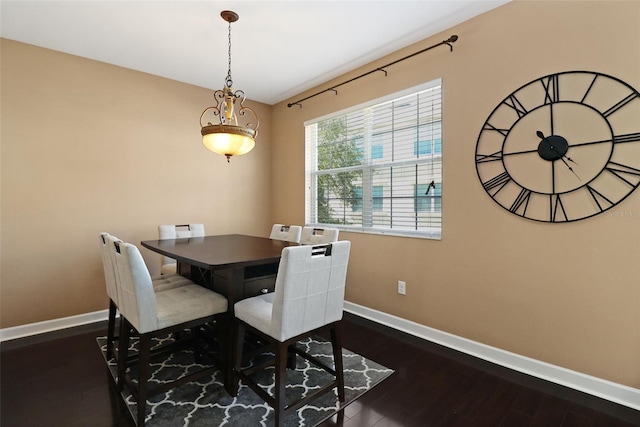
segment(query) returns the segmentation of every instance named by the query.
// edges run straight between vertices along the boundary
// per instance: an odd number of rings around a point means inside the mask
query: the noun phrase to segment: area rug
[[[249,427],[274,425],[274,411],[248,387],[241,383],[237,397],[231,397],[224,389],[222,372],[216,371],[213,375],[198,382],[190,383],[150,397],[147,404],[146,427],[173,427],[228,426]],[[285,427],[302,426],[315,426],[329,418],[392,374],[392,370],[343,348],[343,357],[345,384],[345,402],[338,402],[336,389],[317,398],[288,416],[285,420]],[[287,397],[302,396],[330,381],[334,377],[298,356],[296,370],[288,370]],[[169,379],[174,379],[201,366],[194,363],[194,355],[189,349],[170,355],[160,363],[152,363],[150,384],[157,384]],[[332,356],[331,343],[316,337],[302,341],[296,344],[322,360],[327,360],[332,367]],[[272,392],[274,379],[272,367],[255,379],[267,392]],[[115,359],[106,360],[106,338],[98,337],[98,345],[115,381],[117,376]],[[121,396],[135,421],[137,416],[137,406],[126,386]],[[135,338],[130,349],[136,348]]]

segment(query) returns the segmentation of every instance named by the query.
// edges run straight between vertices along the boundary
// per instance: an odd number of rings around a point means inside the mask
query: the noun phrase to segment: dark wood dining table
[[[141,245],[150,250],[174,259],[178,261],[178,271],[182,274],[191,275],[192,280],[205,286],[212,288],[226,297],[229,302],[230,310],[233,311],[233,304],[239,300],[265,291],[259,288],[256,293],[246,289],[246,282],[250,280],[275,275],[282,251],[285,247],[296,244],[268,238],[238,234],[230,234],[199,237],[141,241]]]
[[[285,247],[298,244],[261,237],[237,234],[141,241],[141,245],[150,250],[177,260],[179,273],[189,276],[192,280],[225,296],[228,301],[229,322],[233,319],[234,305],[239,300],[273,290],[276,274],[282,251]],[[224,350],[226,354],[225,385],[228,391],[233,379],[231,364],[233,357],[233,327],[226,328],[227,342]]]

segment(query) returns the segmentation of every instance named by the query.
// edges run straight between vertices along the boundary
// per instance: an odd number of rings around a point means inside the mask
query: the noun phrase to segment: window
[[[414,145],[414,155],[428,155],[433,153],[440,154],[442,149],[441,138],[438,138],[433,141],[429,139],[421,141],[416,142]]]
[[[418,184],[415,186],[416,202],[415,209],[416,213],[423,212],[441,212],[441,183],[436,183],[433,181],[429,184]]]
[[[442,151],[441,82],[439,79],[419,87],[305,123],[306,157],[306,223],[317,225],[329,225],[350,231],[434,238],[440,238],[442,214]]]
[[[371,158],[374,159],[379,159],[383,158],[383,146],[381,145],[372,145],[371,152]],[[361,148],[356,148],[356,149],[358,153],[358,160],[362,161],[363,157],[363,149]]]
[[[374,211],[382,211],[383,207],[383,186],[374,186],[372,189],[372,200],[373,204],[372,206]],[[362,211],[362,188],[363,187],[359,186],[355,188],[355,197],[352,203],[352,211]]]
[[[372,147],[371,154],[371,158],[374,159],[382,159],[383,157],[383,146],[381,145],[373,145]]]

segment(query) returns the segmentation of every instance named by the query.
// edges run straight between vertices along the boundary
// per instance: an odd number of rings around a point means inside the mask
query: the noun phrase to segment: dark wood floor
[[[619,427],[640,426],[640,412],[488,363],[433,344],[425,342],[348,315],[343,323],[343,339],[345,347],[395,370],[393,375],[345,409],[341,421],[336,417],[322,424],[323,427],[342,425],[350,427],[431,426],[508,426]],[[0,423],[1,427],[58,426],[70,427],[135,426],[111,389],[111,383],[94,338],[104,334],[104,325],[94,325],[71,330],[2,343],[0,364],[1,370],[1,393]]]

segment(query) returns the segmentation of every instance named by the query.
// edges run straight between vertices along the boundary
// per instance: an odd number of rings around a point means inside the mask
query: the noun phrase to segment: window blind
[[[337,226],[351,231],[419,236],[440,238],[442,219],[442,87],[440,78],[418,88],[305,123],[306,157],[306,223]]]

